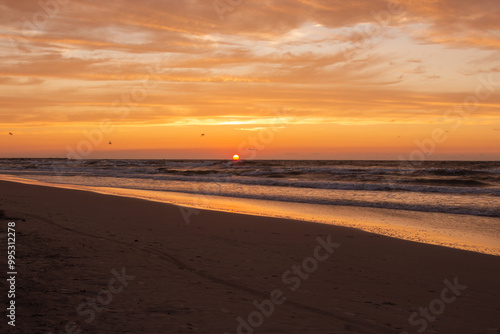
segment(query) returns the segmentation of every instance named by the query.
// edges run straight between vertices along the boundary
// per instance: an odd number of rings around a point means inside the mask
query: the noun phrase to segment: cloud
[[[177,1],[151,0],[143,3],[130,0],[103,1],[91,0],[72,0],[49,15],[37,2],[17,1],[0,1],[0,44],[2,103],[0,107],[1,123],[35,125],[96,122],[106,117],[116,117],[112,107],[115,101],[130,97],[134,89],[142,89],[145,78],[153,78],[155,85],[145,90],[145,98],[133,104],[126,118],[118,122],[130,124],[184,124],[185,120],[199,119],[208,124],[218,124],[238,115],[238,121],[270,114],[278,107],[288,106],[296,123],[323,122],[383,122],[393,119],[426,122],[441,117],[445,109],[463,101],[477,83],[474,75],[499,71],[498,53],[499,29],[497,2],[492,0],[466,1],[401,1],[401,10],[391,14],[386,0],[362,0],[349,2],[336,0],[276,0],[244,2],[221,20],[211,1]],[[497,118],[500,101],[492,96],[475,115]],[[441,64],[435,65],[442,56],[442,47],[453,48]],[[160,55],[167,58],[158,66]]]
[[[262,131],[268,129],[281,129],[286,128],[283,126],[273,126],[272,128],[268,127],[260,127],[242,128],[235,128],[235,130],[242,131]]]
[[[421,39],[431,43],[437,43],[444,44],[456,47],[473,47],[489,49],[498,49],[500,45],[500,22],[498,18],[500,14],[500,9],[496,0],[480,0],[476,1],[460,0],[426,0],[417,2],[409,1],[406,6],[414,21],[426,22],[430,27],[416,36]]]
[[[1,77],[0,80],[0,85],[18,86],[31,85],[37,85],[41,84],[46,81],[44,80],[39,78],[35,78],[25,77],[26,78],[20,77],[22,78],[14,77]]]

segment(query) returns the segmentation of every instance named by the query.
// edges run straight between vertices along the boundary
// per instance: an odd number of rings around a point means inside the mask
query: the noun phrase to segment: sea
[[[208,209],[312,220],[317,216],[321,216],[321,223],[328,219],[324,213],[337,207],[390,209],[409,213],[428,212],[474,217],[478,225],[474,229],[480,230],[486,228],[487,234],[500,238],[500,162],[467,161],[374,161],[252,160],[229,161],[225,160],[138,160],[116,159],[87,160],[51,159],[0,159],[0,174],[5,178],[37,182],[65,187],[72,187],[118,195],[137,197]],[[254,209],[250,211],[248,205],[238,205],[234,203],[254,203]],[[301,217],[297,212],[311,212],[305,217]],[[296,213],[287,215],[287,211]]]
[[[56,159],[0,159],[0,174],[4,174],[53,183],[71,184],[98,187],[107,187],[201,194],[239,198],[331,205],[341,205],[464,214],[482,216],[500,217],[500,162],[429,161],[417,163],[394,161],[330,161],[292,160],[253,160],[236,162],[224,160],[78,160]]]

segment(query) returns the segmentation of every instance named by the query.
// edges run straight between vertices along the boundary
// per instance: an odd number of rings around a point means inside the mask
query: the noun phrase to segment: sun
[[[238,161],[240,159],[239,155],[235,154],[234,156],[233,154],[233,158],[232,156],[233,161]]]

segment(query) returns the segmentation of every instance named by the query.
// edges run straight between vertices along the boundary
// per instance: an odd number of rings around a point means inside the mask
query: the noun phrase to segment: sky
[[[0,157],[50,157],[78,159],[112,158],[199,159],[228,159],[237,153],[244,159],[383,159],[422,161],[427,160],[500,160],[500,3],[496,0],[355,0],[351,1],[323,0],[155,0],[147,1],[117,0],[100,1],[90,0],[0,0]]]

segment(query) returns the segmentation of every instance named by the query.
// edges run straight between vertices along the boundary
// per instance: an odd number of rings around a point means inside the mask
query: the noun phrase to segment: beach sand
[[[6,327],[9,333],[328,333],[418,333],[500,333],[500,257],[397,239],[345,227],[283,219],[201,210],[186,223],[178,207],[174,205],[89,192],[0,181],[0,209],[7,215],[1,219],[2,268],[6,268],[7,221],[16,222],[16,328],[9,327],[5,315],[0,325],[1,333]],[[4,311],[8,302],[6,281],[2,280],[1,304]]]

